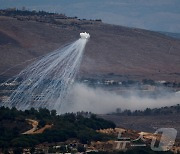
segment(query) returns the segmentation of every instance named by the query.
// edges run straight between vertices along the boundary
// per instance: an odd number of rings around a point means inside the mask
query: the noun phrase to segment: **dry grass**
[[[54,25],[45,23],[41,23],[33,21],[19,21],[15,19],[6,17],[0,17],[0,33],[3,37],[0,43],[0,72],[2,72],[9,68],[33,58],[41,56],[63,45],[79,38],[79,32],[87,31],[91,34],[91,38],[87,45],[80,71],[80,76],[91,76],[104,75],[112,72],[118,75],[122,75],[127,79],[137,80],[146,78],[156,80],[180,81],[180,60],[180,41],[163,35],[158,33],[149,31],[105,24],[84,24],[82,23],[78,26],[72,26]],[[34,60],[32,60],[16,67],[5,73],[4,76],[11,76],[16,74]],[[67,21],[63,20],[65,24]]]

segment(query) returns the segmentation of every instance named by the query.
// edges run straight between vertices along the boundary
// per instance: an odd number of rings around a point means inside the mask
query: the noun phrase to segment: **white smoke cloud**
[[[122,110],[126,109],[135,110],[142,110],[148,108],[159,108],[159,107],[175,105],[180,103],[180,93],[170,94],[168,94],[165,96],[157,98],[152,98],[147,96],[142,97],[137,95],[135,92],[130,95],[126,96],[119,95],[114,92],[106,91],[102,89],[98,88],[93,88],[86,86],[88,85],[80,84],[76,84],[72,90],[72,91],[69,98],[70,103],[64,107],[64,111],[62,112],[69,112],[86,111],[90,111],[94,113],[103,114],[112,112],[116,111],[117,108],[121,108]]]

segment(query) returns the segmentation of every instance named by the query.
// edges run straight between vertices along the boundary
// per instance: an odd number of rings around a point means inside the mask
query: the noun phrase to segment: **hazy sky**
[[[38,10],[44,10],[54,12],[64,13],[69,16],[78,16],[79,18],[94,19],[101,19],[105,22],[108,23],[140,28],[153,30],[157,31],[161,31],[176,32],[180,33],[180,0],[0,0],[0,8],[4,8],[13,7],[22,8],[24,5],[26,8]]]

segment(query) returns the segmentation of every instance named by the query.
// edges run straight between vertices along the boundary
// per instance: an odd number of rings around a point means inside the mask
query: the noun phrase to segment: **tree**
[[[46,121],[44,120],[40,120],[39,123],[39,125],[41,128],[45,126],[46,125]]]
[[[66,146],[61,146],[60,148],[60,152],[61,152],[65,153],[67,150]]]
[[[146,110],[144,112],[145,115],[151,115],[151,109],[150,108],[146,108]]]
[[[15,148],[14,150],[14,154],[22,154],[23,153],[23,149],[21,148]]]
[[[117,108],[116,111],[116,113],[121,113],[121,108]]]
[[[56,110],[52,110],[51,112],[51,116],[55,117],[57,114]]]
[[[84,146],[82,145],[78,145],[77,150],[79,152],[85,152],[86,150]]]

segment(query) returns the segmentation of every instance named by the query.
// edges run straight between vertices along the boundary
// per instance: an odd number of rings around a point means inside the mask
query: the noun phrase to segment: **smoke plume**
[[[175,105],[180,103],[180,93],[171,93],[165,92],[167,93],[163,96],[155,98],[146,96],[142,96],[138,95],[134,92],[133,92],[129,95],[119,95],[114,92],[107,91],[103,89],[99,88],[95,88],[89,87],[87,85],[77,83],[73,88],[70,95],[68,105],[64,106],[64,112],[69,112],[86,111],[90,111],[94,113],[103,114],[112,112],[116,111],[117,108],[121,108],[122,110],[129,109],[133,111],[136,110],[143,110],[147,108],[157,108],[165,106],[170,106]]]

